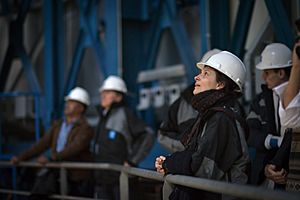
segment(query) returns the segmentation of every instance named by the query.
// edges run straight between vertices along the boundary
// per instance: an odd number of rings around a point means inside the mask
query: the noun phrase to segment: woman
[[[235,108],[237,104],[237,99],[241,96],[242,86],[245,78],[246,70],[244,64],[236,56],[227,51],[223,51],[212,56],[205,62],[197,63],[197,67],[200,69],[200,73],[195,77],[195,85],[193,93],[192,106],[198,110],[199,114],[193,125],[184,135],[181,141],[185,147],[184,151],[174,153],[167,157],[161,156],[156,158],[155,166],[158,172],[165,174],[169,173],[187,175],[210,179],[219,180],[237,183],[247,183],[246,169],[249,162],[249,158],[245,138],[246,129],[244,125],[244,121],[239,117],[239,113]],[[172,199],[202,199],[222,199],[222,195],[207,192],[181,186],[176,186],[169,198]]]

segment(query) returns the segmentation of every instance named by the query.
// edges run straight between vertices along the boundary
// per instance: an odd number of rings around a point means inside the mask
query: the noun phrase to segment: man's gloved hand
[[[286,170],[282,168],[281,170],[276,170],[276,166],[272,164],[267,164],[269,165],[266,165],[264,170],[265,174],[266,177],[271,180],[278,184],[286,184],[287,180],[287,172]]]

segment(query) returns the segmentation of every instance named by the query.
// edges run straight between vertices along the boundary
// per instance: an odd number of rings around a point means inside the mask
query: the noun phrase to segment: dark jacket
[[[50,148],[51,150],[51,154],[53,155],[55,154],[57,158],[57,161],[88,162],[92,161],[92,156],[90,152],[90,143],[93,137],[93,131],[87,122],[85,118],[82,118],[76,122],[70,131],[68,135],[66,143],[64,149],[60,152],[56,151],[57,140],[63,120],[55,121],[47,133],[35,144],[29,149],[23,153],[19,155],[19,160],[27,160],[37,156],[45,151]],[[77,170],[71,169],[73,170],[68,170],[68,176],[70,180],[77,181],[85,179],[89,176],[90,172],[86,170]]]
[[[255,97],[251,104],[249,113],[247,117],[247,121],[249,129],[249,137],[247,141],[251,155],[251,172],[250,183],[257,185],[261,184],[265,180],[264,169],[265,165],[273,158],[277,150],[278,149],[273,149],[269,150],[265,148],[264,142],[268,134],[272,134],[276,136],[280,136],[280,132],[276,128],[275,116],[273,96],[273,90],[268,89],[266,85],[262,85],[262,92]]]
[[[97,129],[96,136],[94,139],[94,146],[93,150],[94,154],[94,158],[96,162],[113,163],[123,165],[126,161],[132,166],[137,166],[141,160],[142,160],[147,156],[151,149],[154,142],[154,133],[150,127],[149,127],[140,119],[127,107],[122,103],[120,104],[114,104],[112,108],[105,113],[101,108],[100,111],[100,120]],[[119,172],[107,172],[98,170],[95,174],[97,183],[117,183],[119,179]]]
[[[232,105],[227,98],[220,98],[220,99],[203,111],[199,111],[199,115],[192,128],[187,138],[190,138],[189,142],[184,151],[174,153],[166,159],[163,166],[168,173],[175,174],[189,175],[198,177],[231,182],[241,184],[245,184],[248,178],[246,172],[249,160],[244,130],[234,117],[228,115],[227,112],[217,111],[213,108],[223,108],[228,109],[228,112],[234,112]],[[211,193],[199,190],[177,186],[170,196],[170,199],[198,199],[201,195],[201,199],[221,199],[221,195]]]

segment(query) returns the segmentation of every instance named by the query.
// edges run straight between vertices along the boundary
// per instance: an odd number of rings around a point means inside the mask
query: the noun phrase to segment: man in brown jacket
[[[65,97],[64,118],[54,122],[48,133],[43,136],[39,141],[26,151],[17,156],[12,157],[11,162],[16,165],[18,162],[28,160],[32,158],[37,157],[36,161],[39,163],[44,165],[50,161],[70,161],[74,162],[91,161],[90,146],[90,142],[93,137],[93,131],[87,122],[84,116],[86,109],[90,102],[88,93],[83,88],[77,87],[70,91],[69,95]],[[58,176],[57,170],[48,169],[47,173],[45,173],[38,180],[43,182],[36,182],[32,191],[32,193],[47,195],[57,192],[57,185],[56,183]],[[72,170],[74,169],[68,171],[68,176],[69,194],[72,195],[87,196],[86,192],[82,185],[87,179],[89,175],[89,171],[85,170]],[[50,147],[51,156],[48,158],[41,154],[49,149]],[[48,183],[52,181],[53,183],[49,188]],[[53,175],[53,171],[56,171],[55,175]],[[51,180],[44,180],[48,178]],[[52,190],[50,188],[56,188]]]

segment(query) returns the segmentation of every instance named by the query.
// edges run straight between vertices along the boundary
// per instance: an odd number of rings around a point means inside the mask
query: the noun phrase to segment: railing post
[[[67,170],[63,167],[61,167],[60,170],[60,194],[64,196],[67,195],[67,191],[68,187],[67,182]]]
[[[123,200],[129,200],[129,187],[128,174],[126,172],[122,171],[121,170],[120,181],[120,199]]]
[[[168,200],[170,195],[174,188],[174,185],[173,184],[169,182],[165,179],[164,181],[163,188],[163,200]]]

